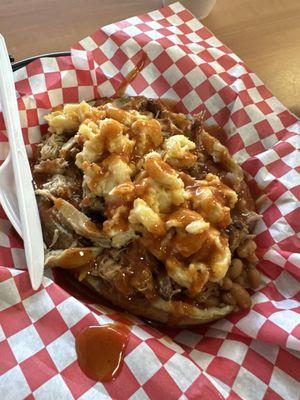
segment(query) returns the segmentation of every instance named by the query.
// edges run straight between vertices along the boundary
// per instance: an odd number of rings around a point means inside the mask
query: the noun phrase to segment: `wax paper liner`
[[[209,325],[192,329],[157,329],[134,318],[130,339],[121,373],[115,381],[104,384],[90,380],[78,368],[73,340],[79,330],[88,325],[103,324],[119,318],[117,311],[102,308],[92,311],[46,277],[40,290],[35,293],[31,290],[27,272],[17,269],[25,266],[22,242],[14,232],[2,209],[0,217],[0,325],[0,399],[78,399],[112,398],[117,399],[279,399],[296,400],[299,394],[299,292],[299,199],[300,195],[299,174],[299,121],[269,91],[253,72],[178,2],[169,7],[113,24],[100,29],[74,46],[72,56],[37,60],[14,73],[23,133],[29,151],[46,130],[43,117],[53,107],[65,102],[76,102],[114,94],[129,71],[143,59],[145,67],[127,89],[127,93],[177,100],[177,110],[190,113],[205,111],[206,123],[221,125],[226,131],[228,148],[242,166],[248,177],[256,198],[258,209],[263,218],[256,228],[258,251],[262,259],[258,267],[264,273],[264,283],[252,296],[254,305],[250,312],[240,312]],[[0,124],[0,159],[5,159],[8,149],[2,118]]]

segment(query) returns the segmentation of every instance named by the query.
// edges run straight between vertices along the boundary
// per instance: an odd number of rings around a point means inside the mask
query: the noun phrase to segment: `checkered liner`
[[[46,129],[43,118],[50,108],[66,102],[76,102],[114,94],[126,75],[142,58],[146,60],[143,70],[127,88],[127,95],[143,95],[177,100],[177,110],[188,113],[204,111],[207,124],[218,124],[226,129],[228,148],[246,171],[256,197],[260,196],[257,206],[263,218],[256,228],[258,250],[262,260],[258,266],[264,274],[264,284],[252,295],[254,306],[250,312],[240,312],[210,325],[189,330],[167,329],[156,329],[135,319],[121,374],[115,381],[104,384],[90,380],[78,368],[74,346],[74,337],[84,326],[107,323],[119,317],[114,311],[102,308],[93,311],[72,297],[46,277],[39,292],[32,292],[27,272],[17,269],[25,266],[22,242],[13,231],[7,217],[0,210],[0,399],[92,399],[97,398],[110,399],[221,399],[297,399],[299,394],[299,339],[300,335],[299,312],[299,288],[300,242],[299,238],[300,216],[297,200],[300,196],[299,122],[266,88],[241,60],[217,39],[178,2],[163,9],[106,26],[78,43],[72,51],[72,56],[37,60],[15,73],[18,102],[24,137],[29,151]],[[0,160],[4,159],[8,150],[7,138],[4,134],[4,123],[0,119]]]

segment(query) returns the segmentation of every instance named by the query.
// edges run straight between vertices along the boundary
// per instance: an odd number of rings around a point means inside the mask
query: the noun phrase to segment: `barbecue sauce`
[[[76,351],[78,359],[78,363],[82,371],[91,379],[105,382],[114,379],[120,371],[122,365],[124,353],[128,340],[129,330],[126,326],[120,323],[119,323],[102,326],[90,326],[81,331],[76,338]]]
[[[120,97],[124,96],[127,86],[132,82],[143,68],[145,63],[146,58],[146,54],[143,55],[143,56],[136,66],[130,71],[122,82],[116,93],[116,97]]]
[[[101,326],[91,326],[84,329],[76,336],[75,346],[79,365],[82,371],[91,379],[102,381],[108,381],[114,379],[118,374],[122,366],[124,352],[128,341],[129,329],[126,325],[130,326],[131,322],[121,315],[117,315],[117,323]],[[59,268],[54,268],[53,271],[55,282],[64,289],[79,300],[91,304],[99,304],[100,296],[79,282],[66,270]],[[112,306],[107,301],[101,298],[101,305]]]

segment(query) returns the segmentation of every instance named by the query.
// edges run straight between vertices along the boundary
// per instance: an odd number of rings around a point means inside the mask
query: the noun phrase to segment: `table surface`
[[[229,47],[263,80],[266,85],[291,111],[300,116],[300,0],[217,0],[216,5],[209,16],[203,20],[204,24],[223,42]],[[118,0],[53,0],[49,1],[31,0],[0,0],[0,25],[1,33],[5,36],[9,52],[18,60],[34,55],[48,52],[68,50],[72,44],[96,30],[99,26],[158,8],[162,5],[160,0]],[[183,0],[182,3],[194,10],[201,0]]]

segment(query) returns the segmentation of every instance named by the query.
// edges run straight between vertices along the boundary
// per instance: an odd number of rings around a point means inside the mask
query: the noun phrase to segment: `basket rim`
[[[26,58],[12,63],[12,67],[13,71],[19,70],[21,68],[25,66],[31,62],[37,59],[43,58],[68,56],[71,54],[70,51],[67,51],[63,52],[54,52],[42,54]]]

